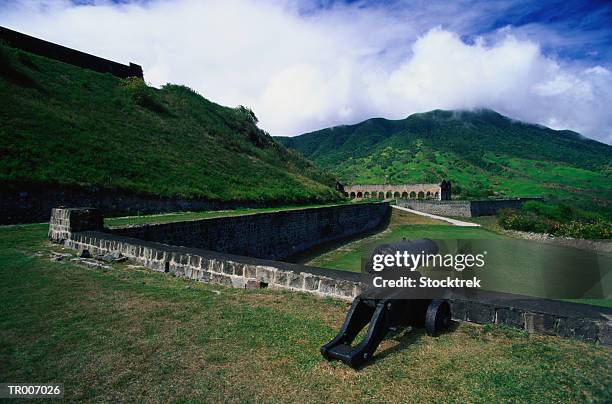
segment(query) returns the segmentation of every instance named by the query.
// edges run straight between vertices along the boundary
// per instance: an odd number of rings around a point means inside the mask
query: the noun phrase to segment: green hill
[[[358,124],[334,127],[290,138],[278,137],[283,144],[298,151],[346,183],[404,183],[435,182],[445,178],[453,182],[453,193],[459,197],[478,198],[496,196],[541,196],[556,199],[570,199],[585,204],[596,203],[600,208],[609,209],[612,198],[612,147],[569,131],[557,131],[541,126],[516,121],[489,110],[472,112],[435,110],[427,113],[415,114],[401,120],[370,119]]]
[[[121,80],[109,74],[102,74],[30,54],[0,45],[0,185],[6,188],[19,184],[39,185],[58,184],[126,190],[145,195],[213,200],[295,202],[335,200],[339,195],[329,185],[334,183],[305,159],[274,141],[268,134],[257,128],[255,115],[246,108],[227,108],[211,102],[184,86],[167,85],[157,89],[146,86],[142,80],[134,79]]]

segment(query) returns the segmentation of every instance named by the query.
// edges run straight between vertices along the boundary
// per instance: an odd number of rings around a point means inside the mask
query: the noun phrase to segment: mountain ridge
[[[571,130],[556,130],[540,125],[515,120],[488,109],[473,110],[436,110],[411,115],[405,119],[391,120],[383,118],[371,118],[357,124],[336,126],[293,137],[276,137],[281,143],[299,152],[338,178],[341,182],[371,184],[381,182],[433,182],[446,178],[455,183],[455,194],[464,197],[515,196],[544,196],[565,199],[576,197],[582,200],[592,199],[606,208],[612,198],[610,189],[612,152],[612,146],[596,141]]]

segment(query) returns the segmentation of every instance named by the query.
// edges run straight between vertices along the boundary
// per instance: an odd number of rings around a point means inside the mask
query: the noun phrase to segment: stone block
[[[275,276],[274,280],[274,284],[283,286],[287,286],[288,284],[288,276],[292,273],[288,271],[277,270]]]
[[[343,280],[338,280],[336,283],[336,293],[339,295],[349,297],[353,297],[355,285],[355,283],[351,281]]]
[[[240,288],[244,289],[246,286],[246,279],[242,277],[232,276],[231,278],[231,282],[232,286],[236,288]]]
[[[222,272],[228,275],[234,275],[234,262],[230,261],[224,261],[223,263]]]
[[[275,268],[269,267],[258,266],[256,270],[256,279],[262,282],[269,284],[273,281],[276,270]]]
[[[303,288],[305,290],[315,291],[319,289],[319,284],[320,280],[319,277],[310,274],[304,273],[303,274],[302,272],[304,281]]]
[[[320,277],[319,280],[319,286],[318,291],[322,293],[329,294],[335,294],[336,292],[336,282],[334,279],[326,277]]]
[[[450,302],[451,308],[452,318],[456,320],[463,321],[467,321],[467,304],[468,302],[461,300],[455,300]]]
[[[603,321],[599,322],[599,327],[598,340],[601,344],[606,345],[612,345],[612,321],[608,320],[607,321]]]
[[[236,262],[234,264],[234,275],[239,276],[244,276],[244,272],[245,264]]]
[[[257,267],[253,265],[248,265],[248,264],[244,266],[244,276],[247,278],[256,278],[256,275]]]
[[[532,333],[541,333],[549,335],[557,335],[557,317],[548,314],[538,313],[524,312],[524,328],[527,332]]]
[[[211,282],[229,286],[233,285],[232,284],[231,277],[227,275],[214,272],[213,271],[211,278]]]
[[[558,335],[564,337],[592,341],[597,341],[600,337],[601,331],[600,324],[598,324],[596,320],[573,318],[561,318],[558,320],[557,331]]]
[[[477,302],[467,302],[466,309],[466,320],[472,322],[482,324],[491,323],[495,323],[495,309],[491,306],[483,303]]]
[[[257,289],[264,288],[268,285],[254,279],[247,279],[245,285],[246,289]]]
[[[302,289],[304,283],[302,275],[289,271],[287,273],[287,285],[290,287],[298,289]]]
[[[518,328],[524,328],[524,315],[523,311],[512,308],[497,308],[496,311],[496,323]]]

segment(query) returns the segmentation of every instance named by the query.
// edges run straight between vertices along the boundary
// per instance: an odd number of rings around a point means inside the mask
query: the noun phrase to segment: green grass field
[[[531,402],[604,401],[612,399],[612,356],[609,349],[590,344],[544,336],[529,336],[522,332],[494,326],[457,325],[453,332],[432,339],[419,330],[396,333],[384,341],[372,363],[358,372],[337,363],[328,363],[319,355],[319,346],[331,338],[343,320],[347,309],[346,303],[294,293],[269,290],[243,290],[198,283],[117,263],[110,270],[88,269],[66,260],[57,263],[48,259],[50,249],[61,251],[61,247],[46,243],[47,225],[0,226],[0,382],[64,382],[67,400],[165,402],[169,401],[300,402],[395,401]]]

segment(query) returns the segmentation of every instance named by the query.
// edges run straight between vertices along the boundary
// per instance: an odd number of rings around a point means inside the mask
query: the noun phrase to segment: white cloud
[[[73,6],[68,3],[30,0],[1,10],[0,24],[62,44],[123,62],[133,61],[144,66],[146,80],[157,86],[169,82],[187,84],[211,100],[230,106],[241,104],[252,107],[260,119],[260,126],[274,134],[293,135],[334,125],[357,122],[375,115],[394,119],[437,108],[448,109],[488,107],[518,119],[575,130],[604,142],[612,143],[612,117],[607,108],[612,103],[612,75],[604,66],[585,66],[576,62],[559,61],[544,55],[535,38],[514,35],[510,26],[468,44],[456,32],[479,16],[457,14],[452,23],[440,27],[425,13],[353,6],[339,6],[313,12],[299,2],[276,0],[258,1],[236,0],[223,2],[190,0],[168,1],[161,0],[117,6],[106,1],[93,6]]]

